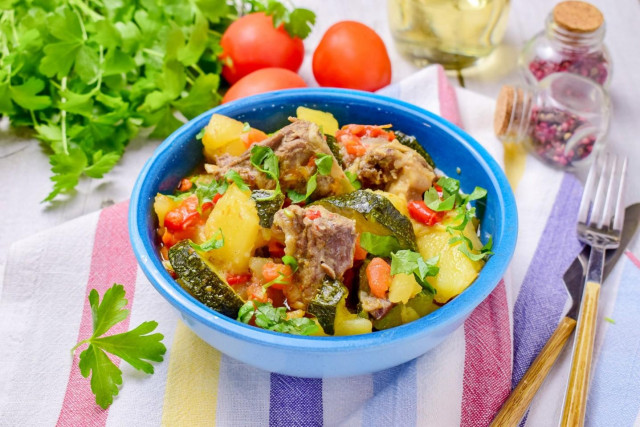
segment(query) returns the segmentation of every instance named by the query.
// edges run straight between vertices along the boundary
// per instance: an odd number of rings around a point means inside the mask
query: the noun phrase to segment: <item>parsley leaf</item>
[[[389,257],[391,253],[400,250],[401,246],[395,236],[381,236],[368,232],[362,232],[360,235],[360,243],[361,247],[374,256],[385,257]]]
[[[208,252],[213,250],[218,249],[224,246],[224,237],[221,229],[217,229],[219,230],[208,240],[202,244],[197,244],[191,241],[188,242],[190,246],[197,251],[204,252]]]
[[[219,92],[222,65],[220,37],[233,21],[247,12],[262,11],[272,16],[275,26],[282,25],[292,35],[305,38],[316,18],[313,12],[303,9],[292,9],[277,0],[248,0],[244,2],[225,0],[167,1],[160,6],[154,1],[95,1],[91,2],[56,0],[22,2],[4,1],[6,9],[0,24],[0,53],[2,60],[0,83],[0,114],[8,116],[11,127],[31,127],[50,158],[53,188],[44,201],[51,201],[64,194],[71,194],[82,177],[101,179],[119,161],[130,141],[143,129],[150,138],[165,138],[184,122],[218,104],[221,99]]]
[[[203,204],[207,202],[213,202],[213,200],[217,194],[224,194],[228,187],[228,182],[224,179],[218,180],[213,180],[208,184],[203,184],[195,183],[194,185],[196,188],[195,193],[198,199],[198,210],[200,211]]]
[[[298,263],[295,257],[294,257],[290,255],[286,255],[282,257],[282,260],[285,265],[289,265],[294,273],[297,271],[298,267]]]
[[[309,198],[313,193],[317,187],[317,178],[318,174],[325,176],[330,174],[333,166],[333,156],[322,153],[318,153],[315,160],[316,172],[307,180],[306,192],[304,195],[293,190],[289,190],[287,194],[293,203],[299,203]]]
[[[361,188],[361,183],[357,178],[357,174],[353,172],[346,170],[344,172],[346,176],[349,180],[354,189],[357,190]]]
[[[281,193],[279,179],[279,160],[271,148],[254,144],[252,147],[250,161],[254,168],[266,174],[268,178],[276,181],[276,187],[271,196],[259,200],[271,200]]]
[[[71,351],[84,344],[90,344],[79,356],[79,366],[82,376],[86,378],[91,375],[91,389],[95,396],[97,404],[104,409],[110,406],[113,401],[113,397],[119,393],[118,386],[122,384],[122,372],[107,355],[107,352],[119,357],[137,369],[149,374],[154,372],[153,366],[150,362],[161,362],[167,349],[161,341],[165,337],[160,333],[150,334],[157,328],[157,322],[153,321],[144,322],[137,327],[130,331],[103,337],[112,327],[126,319],[129,314],[129,310],[125,309],[127,302],[123,285],[115,284],[107,290],[100,302],[98,293],[95,289],[91,290],[88,298],[91,307],[93,322],[93,333],[91,337],[78,343]]]
[[[432,277],[437,275],[439,271],[439,267],[437,266],[439,259],[438,255],[425,261],[419,253],[409,250],[401,250],[391,254],[391,274],[394,275],[401,273],[408,274],[413,274],[417,282],[426,290],[435,295],[437,291],[424,279],[427,277]]]
[[[275,307],[269,302],[265,303],[254,301],[248,301],[240,308],[237,320],[247,324],[255,317],[255,325],[261,328],[273,331],[298,335],[310,335],[319,331],[319,326],[311,319],[306,317],[290,319],[286,319],[286,309],[283,307]]]
[[[229,170],[225,175],[225,179],[230,180],[242,191],[249,191],[250,189],[249,187],[244,181],[237,171],[233,170]]]

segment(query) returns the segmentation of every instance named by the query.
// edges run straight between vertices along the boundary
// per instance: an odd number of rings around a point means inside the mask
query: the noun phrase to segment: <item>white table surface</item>
[[[50,170],[47,157],[35,140],[25,139],[7,130],[0,132],[0,181],[3,187],[0,205],[0,292],[5,262],[11,243],[110,204],[128,199],[138,172],[159,142],[139,139],[130,144],[122,161],[102,180],[82,180],[75,195],[67,200],[62,200],[49,204],[40,203],[51,189]],[[607,25],[606,43],[611,51],[614,67],[610,93],[614,110],[608,141],[613,151],[625,154],[630,158],[627,193],[628,203],[640,201],[640,138],[638,134],[640,119],[640,46],[638,34],[640,22],[640,5],[637,0],[591,0],[603,11]],[[517,55],[524,42],[543,28],[545,18],[556,2],[552,0],[525,1],[519,0],[512,3],[507,32],[502,45],[485,62],[484,66],[463,71],[465,87],[490,97],[495,97],[503,83],[518,83],[520,79],[516,67]],[[296,5],[313,9],[317,15],[317,22],[313,32],[305,42],[306,57],[300,73],[311,86],[316,85],[311,72],[311,54],[327,27],[340,20],[359,20],[374,28],[384,39],[393,64],[393,82],[398,81],[418,70],[400,56],[393,45],[386,18],[386,0],[294,0]],[[457,85],[459,80],[451,74],[451,81]],[[48,248],[54,257],[56,248]]]

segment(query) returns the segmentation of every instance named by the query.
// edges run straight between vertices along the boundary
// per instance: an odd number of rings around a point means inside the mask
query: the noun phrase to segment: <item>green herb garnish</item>
[[[307,181],[306,192],[304,195],[293,190],[289,190],[287,194],[292,203],[299,203],[309,198],[317,187],[317,178],[318,174],[325,176],[330,174],[333,166],[333,156],[322,153],[317,153],[315,161],[316,171]]]
[[[257,145],[252,145],[250,161],[254,168],[266,174],[268,178],[276,181],[276,187],[271,196],[259,200],[271,200],[281,193],[279,179],[279,161],[273,150],[269,147]]]
[[[191,241],[188,242],[190,246],[197,251],[204,252],[208,252],[213,250],[218,249],[224,246],[224,237],[221,229],[218,230],[210,239],[205,242],[201,244],[197,244]]]
[[[290,255],[286,255],[282,257],[282,260],[285,265],[289,265],[291,268],[293,273],[297,272],[298,267],[298,263],[296,258]]]
[[[104,336],[112,327],[126,319],[130,312],[124,308],[127,304],[124,288],[121,284],[115,284],[105,292],[101,302],[97,290],[92,289],[88,297],[91,307],[93,322],[93,333],[91,337],[81,341],[73,347],[72,353],[80,346],[84,344],[90,344],[79,356],[79,366],[82,376],[86,378],[91,375],[91,389],[98,405],[104,409],[108,408],[119,391],[119,387],[122,383],[122,370],[109,358],[108,353],[121,358],[135,368],[149,374],[153,374],[154,370],[153,365],[148,361],[161,362],[166,351],[166,347],[160,341],[165,337],[159,333],[151,334],[156,328],[158,324],[154,321],[144,322],[134,329],[130,331],[114,335]]]
[[[256,301],[249,301],[240,308],[237,320],[248,324],[255,315],[255,325],[261,328],[273,331],[298,335],[310,335],[319,331],[318,325],[311,319],[305,317],[286,320],[286,307],[280,307],[276,308],[270,303],[264,303]]]
[[[357,190],[361,188],[361,183],[357,178],[357,174],[353,172],[346,170],[348,171],[344,171],[344,172],[346,176],[349,180],[354,189]]]
[[[409,250],[402,250],[391,254],[391,274],[394,275],[401,273],[408,274],[413,274],[417,282],[426,290],[435,295],[437,291],[424,279],[427,277],[432,277],[437,275],[439,271],[439,267],[437,265],[439,260],[438,256],[425,260],[419,253]]]
[[[391,253],[400,250],[401,246],[395,236],[381,236],[368,232],[362,232],[360,235],[360,246],[372,255],[382,257],[389,257]]]

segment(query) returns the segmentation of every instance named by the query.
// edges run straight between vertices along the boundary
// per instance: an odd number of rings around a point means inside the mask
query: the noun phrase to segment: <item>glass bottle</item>
[[[580,1],[565,1],[556,5],[547,18],[545,30],[533,37],[525,46],[519,58],[519,65],[528,83],[532,85],[550,74],[557,72],[566,72],[580,75],[589,78],[606,87],[609,83],[611,78],[611,60],[607,49],[603,42],[605,31],[605,25],[602,13],[594,6],[588,3]]]
[[[610,120],[610,106],[608,96],[600,85],[587,78],[567,73],[556,73],[544,78],[534,89],[507,85],[502,88],[498,97],[494,119],[494,130],[499,139],[506,144],[513,143],[521,143],[540,160],[559,169],[572,170],[590,161],[592,153],[599,150],[603,144]]]
[[[472,65],[480,58],[489,55],[503,38],[506,28],[510,0],[388,0],[388,15],[390,28],[396,45],[401,53],[419,66],[424,66],[430,63],[439,63],[449,69],[459,69]]]

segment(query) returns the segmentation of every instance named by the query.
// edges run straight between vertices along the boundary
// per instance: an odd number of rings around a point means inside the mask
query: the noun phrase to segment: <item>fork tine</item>
[[[590,207],[595,193],[595,186],[597,182],[597,178],[601,156],[597,154],[589,171],[579,209],[578,219],[578,223],[586,224],[589,218]]]
[[[589,226],[597,225],[598,228],[602,227],[606,197],[606,189],[607,189],[610,176],[609,172],[610,166],[610,155],[607,153],[604,160],[598,182],[589,221]]]
[[[602,217],[598,225],[599,228],[605,227],[608,229],[612,229],[615,212],[615,207],[617,206],[618,196],[620,188],[621,168],[622,166],[617,155],[613,154],[611,157],[611,169],[608,178],[608,184],[606,194],[606,200],[603,207]]]
[[[626,156],[623,160],[622,171],[620,177],[620,182],[618,186],[619,189],[617,198],[614,218],[613,223],[613,230],[617,231],[621,231],[623,226],[624,220],[624,209],[623,205],[624,201],[624,194],[626,186],[626,174],[628,162],[628,158]]]

